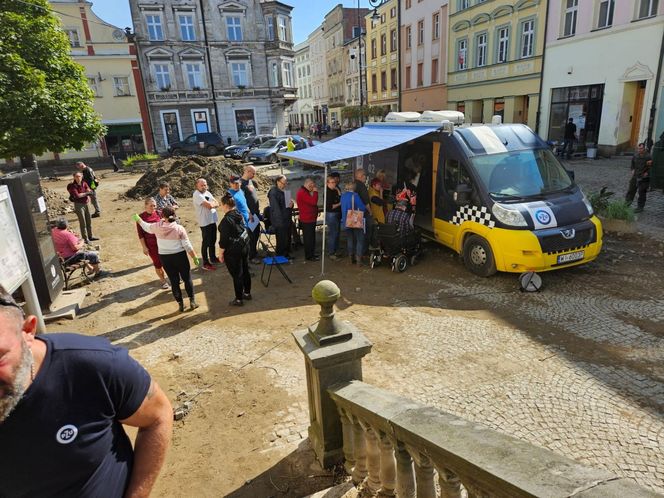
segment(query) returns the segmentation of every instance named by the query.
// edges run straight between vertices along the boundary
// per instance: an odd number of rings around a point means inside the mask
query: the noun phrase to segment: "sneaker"
[[[229,304],[231,306],[243,306],[243,301],[238,299],[233,299],[235,300],[230,301]]]
[[[643,212],[644,208],[640,207],[638,207],[634,209],[634,213],[639,213]]]
[[[97,237],[93,237],[95,236],[91,237],[90,236],[89,241],[96,241],[101,240]]]
[[[184,312],[185,311],[184,304],[182,301],[178,301],[179,310],[180,312]]]
[[[165,290],[169,290],[170,288],[170,284],[168,282],[164,281],[161,286],[161,288]]]
[[[211,271],[215,271],[216,269],[217,268],[213,265],[209,263],[205,263],[207,264],[203,264],[202,268],[205,270]]]
[[[190,299],[190,305],[189,309],[193,311],[194,310],[199,307],[199,306],[194,299]]]
[[[251,294],[248,293],[244,293],[243,296],[243,300],[252,300],[252,298]]]
[[[214,258],[209,261],[213,264],[219,264],[221,262],[218,258]]]
[[[90,216],[92,217],[90,218],[96,218],[100,217],[101,213],[97,212],[96,212]]]
[[[262,260],[256,257],[256,258],[251,259],[250,262],[251,264],[258,265],[262,263]]]

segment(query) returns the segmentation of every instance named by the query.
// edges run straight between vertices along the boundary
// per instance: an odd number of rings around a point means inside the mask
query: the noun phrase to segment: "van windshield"
[[[523,198],[542,195],[563,190],[570,187],[573,183],[568,174],[548,149],[531,149],[490,155],[476,156],[471,161],[489,194],[496,198]]]

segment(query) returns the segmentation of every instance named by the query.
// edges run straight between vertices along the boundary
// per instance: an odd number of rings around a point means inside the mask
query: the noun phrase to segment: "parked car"
[[[273,163],[278,162],[277,153],[286,150],[287,137],[278,137],[265,142],[258,147],[250,151],[248,156],[248,160],[255,163]]]
[[[228,146],[224,151],[224,156],[230,158],[247,160],[249,153],[254,149],[258,147],[267,141],[276,138],[271,135],[252,135],[241,139],[236,144]]]
[[[224,151],[224,142],[222,136],[216,132],[209,132],[205,133],[198,133],[190,135],[183,140],[169,144],[168,150],[169,154],[175,155],[198,154],[205,154],[211,156],[217,155]]]

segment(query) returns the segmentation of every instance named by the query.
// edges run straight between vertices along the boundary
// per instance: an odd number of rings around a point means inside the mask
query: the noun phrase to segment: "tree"
[[[47,151],[61,152],[67,149],[81,150],[87,143],[96,141],[106,130],[92,106],[94,95],[87,83],[84,69],[71,58],[68,36],[62,31],[59,20],[52,14],[47,0],[4,0],[0,15],[0,32],[4,33],[0,41],[0,157],[20,157],[24,167],[32,167],[34,155],[40,155]]]

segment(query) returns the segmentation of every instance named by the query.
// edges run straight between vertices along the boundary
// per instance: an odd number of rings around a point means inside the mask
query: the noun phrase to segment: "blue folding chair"
[[[261,281],[264,286],[268,288],[273,268],[276,267],[283,277],[291,284],[293,283],[282,266],[289,263],[289,259],[284,256],[276,256],[276,250],[270,238],[270,233],[262,228],[261,231],[261,235],[265,235],[267,241],[267,245],[260,237],[259,242],[266,255],[262,259],[263,265],[261,273]]]

